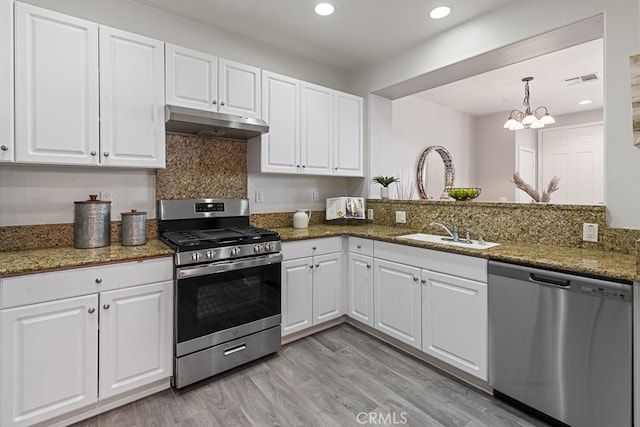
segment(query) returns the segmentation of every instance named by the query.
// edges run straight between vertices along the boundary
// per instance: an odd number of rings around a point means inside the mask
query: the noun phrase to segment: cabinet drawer
[[[421,268],[436,272],[444,273],[485,283],[487,282],[487,259],[435,250],[414,247],[398,244],[376,241],[374,250],[375,258],[383,259]]]
[[[138,261],[58,271],[5,278],[0,280],[0,308],[6,308],[72,297],[133,286],[164,281],[173,280],[173,262],[171,257]]]
[[[349,237],[349,252],[365,255],[372,256],[373,254],[373,241],[369,239],[354,237]]]
[[[327,238],[303,240],[304,241],[288,242],[283,243],[281,250],[284,260],[308,257],[342,251],[342,237],[327,237]]]

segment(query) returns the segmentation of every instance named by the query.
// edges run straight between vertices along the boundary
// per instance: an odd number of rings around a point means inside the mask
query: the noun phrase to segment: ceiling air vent
[[[592,74],[588,74],[580,76],[564,79],[564,82],[566,86],[571,86],[588,82],[600,80],[600,77],[598,73],[590,73]]]

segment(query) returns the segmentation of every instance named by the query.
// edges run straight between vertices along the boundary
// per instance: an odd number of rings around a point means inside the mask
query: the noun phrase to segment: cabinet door
[[[164,44],[159,41],[100,25],[100,140],[101,146],[100,159],[102,164],[109,166],[128,166],[146,168],[165,168],[164,87]]]
[[[282,336],[310,327],[313,322],[313,308],[312,304],[313,290],[313,266],[311,258],[302,258],[282,262]]]
[[[423,351],[481,379],[487,380],[487,342],[488,338],[487,325],[487,284],[438,273],[423,270],[422,312],[423,316]]]
[[[263,100],[263,118],[269,125],[269,132],[261,136],[260,167],[260,172],[291,173],[296,173],[300,171],[300,81],[270,72],[264,71],[262,80]]]
[[[301,165],[303,173],[321,175],[333,175],[332,164],[333,120],[333,90],[308,83],[303,83],[301,89]]]
[[[365,256],[353,253],[349,253],[349,310],[348,315],[354,319],[359,321],[372,327],[374,326],[373,315],[373,258],[369,256]]]
[[[101,400],[171,376],[172,372],[171,358],[172,354],[172,281],[159,283],[100,293],[100,375],[99,394]]]
[[[217,111],[217,101],[218,97],[217,86],[217,77],[218,57],[170,44],[165,45],[166,104],[195,108],[202,110]]]
[[[335,92],[335,134],[333,148],[333,158],[334,174],[344,176],[363,176],[363,102],[361,97],[354,96],[347,93]]]
[[[13,109],[14,105],[13,84],[13,60],[14,56],[13,43],[13,0],[0,0],[0,58],[4,58],[0,63],[0,162],[13,162],[15,157],[14,142],[14,116]]]
[[[86,164],[98,164],[99,136],[98,55],[98,24],[21,3],[15,3],[15,116],[16,161],[24,163]]]
[[[421,350],[421,300],[420,269],[413,267],[388,261],[374,259],[374,302],[375,306],[374,313],[374,327],[379,330],[391,336]]]
[[[2,426],[28,426],[97,402],[98,299],[96,294],[9,309],[0,311],[1,341],[0,422]]]
[[[342,253],[335,253],[313,257],[313,325],[317,324],[340,317],[343,313],[342,304]]]
[[[258,68],[224,59],[219,58],[218,84],[219,90],[218,111],[222,112],[246,117],[261,118],[261,70]]]

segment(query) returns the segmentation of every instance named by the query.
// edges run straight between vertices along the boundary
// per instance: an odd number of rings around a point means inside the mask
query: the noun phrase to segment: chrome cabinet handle
[[[422,284],[426,284],[427,280],[426,279],[422,279],[421,282]]]
[[[94,156],[98,153],[95,151],[91,151],[90,154],[92,156]]]
[[[88,309],[88,313],[91,314],[93,314],[95,312],[95,308],[91,307]]]
[[[319,264],[318,263],[314,265],[316,266],[314,267],[319,268]]]
[[[221,106],[225,106],[225,102],[223,100],[220,104]]]
[[[362,245],[358,244],[357,247],[359,249],[363,248],[362,247]]]
[[[309,268],[312,269],[315,267],[313,265],[309,265]]]
[[[102,279],[100,278],[96,278],[95,281],[96,284],[100,284],[102,283]]]
[[[300,168],[300,165],[296,165],[297,168]]]
[[[5,145],[1,145],[0,148],[0,150],[4,151],[8,151],[8,147]]]
[[[365,266],[369,269],[372,267],[370,266],[372,265],[368,264]]]
[[[214,99],[212,102],[213,105],[216,105],[217,103],[216,99],[215,101]]]
[[[106,311],[107,310],[110,308],[110,304],[106,303],[108,304],[104,304],[103,307]]]
[[[317,248],[316,246],[313,246],[312,249],[313,250],[315,251]]]
[[[306,165],[302,165],[302,168],[306,168]]]
[[[335,167],[334,170],[338,170],[338,167]]]
[[[111,154],[109,152],[105,152],[103,153],[104,157],[107,157]]]
[[[419,278],[414,276],[413,279],[416,283],[419,279]]]

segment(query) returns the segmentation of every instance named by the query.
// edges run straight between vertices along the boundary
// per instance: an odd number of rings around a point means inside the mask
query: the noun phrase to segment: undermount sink
[[[499,243],[490,242],[486,242],[481,243],[477,240],[473,240],[469,244],[463,239],[457,242],[452,240],[450,237],[444,237],[440,235],[436,235],[421,233],[416,233],[412,234],[398,236],[398,238],[426,242],[443,244],[452,246],[463,247],[473,249],[486,249],[500,245]]]

